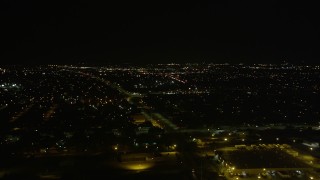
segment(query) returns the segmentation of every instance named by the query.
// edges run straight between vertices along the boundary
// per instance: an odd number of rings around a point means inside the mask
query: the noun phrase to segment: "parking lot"
[[[290,148],[290,146],[284,145],[278,145],[274,144],[270,145],[261,144],[257,144],[257,145],[229,147],[219,149],[216,153],[220,155],[218,160],[220,164],[221,173],[222,173],[229,179],[245,178],[247,179],[272,178],[270,179],[279,178],[293,178],[304,179],[307,177],[311,177],[310,173],[312,169],[310,165],[299,159],[295,157],[296,154]]]

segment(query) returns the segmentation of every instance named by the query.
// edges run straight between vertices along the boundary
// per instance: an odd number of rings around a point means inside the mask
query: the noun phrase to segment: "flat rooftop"
[[[269,168],[273,168],[277,169],[282,168],[309,168],[311,167],[300,160],[292,156],[284,151],[280,149],[274,148],[269,149],[255,149],[247,150],[249,149],[229,150],[224,150],[222,149],[218,151],[222,153],[221,154],[223,159],[228,163],[230,163],[238,169],[250,169]]]

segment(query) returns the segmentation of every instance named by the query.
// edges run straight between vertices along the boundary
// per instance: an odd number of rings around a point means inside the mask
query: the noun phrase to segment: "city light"
[[[319,168],[319,163],[314,155],[320,144],[311,136],[319,132],[319,123],[316,114],[316,101],[309,97],[318,97],[320,89],[316,82],[319,67],[290,66],[290,72],[286,66],[278,65],[248,65],[204,64],[192,64],[130,65],[120,65],[99,67],[68,65],[62,66],[58,65],[24,68],[8,67],[0,83],[0,118],[3,122],[3,129],[0,144],[4,152],[3,157],[14,156],[25,158],[32,158],[36,161],[38,157],[73,156],[90,158],[106,154],[111,158],[105,161],[108,166],[126,171],[160,170],[168,168],[164,164],[177,164],[183,167],[189,167],[197,179],[200,172],[207,178],[207,164],[203,160],[207,158],[214,162],[214,171],[227,179],[240,179],[244,177],[262,179],[268,176],[282,176],[289,179],[298,176],[310,178],[308,168]],[[293,91],[295,95],[289,102],[285,97]],[[15,148],[24,143],[25,148]],[[194,163],[190,163],[189,159],[195,159]],[[316,180],[316,175],[312,173],[312,177]],[[290,118],[290,125],[285,117]],[[295,169],[294,173],[289,169]]]

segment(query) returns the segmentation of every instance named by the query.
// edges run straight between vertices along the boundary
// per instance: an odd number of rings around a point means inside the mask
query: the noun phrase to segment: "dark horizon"
[[[130,63],[136,64],[202,62],[225,63],[281,63],[285,61],[291,63],[317,64],[319,57],[319,25],[317,21],[318,13],[315,4],[303,2],[280,3],[275,1],[261,2],[239,2],[235,3],[227,2],[206,2],[181,3],[177,2],[145,3],[141,2],[117,3],[70,2],[66,3],[54,2],[27,2],[18,0],[1,2],[1,18],[3,30],[2,37],[1,64],[69,64],[82,62],[99,64]]]

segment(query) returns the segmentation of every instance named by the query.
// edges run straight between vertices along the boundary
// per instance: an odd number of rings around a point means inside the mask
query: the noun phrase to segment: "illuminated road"
[[[152,113],[152,116],[156,118],[156,119],[161,121],[169,131],[174,131],[178,130],[178,127],[169,120],[159,113]]]
[[[160,121],[153,118],[143,110],[142,109],[141,113],[145,118],[147,120],[151,122],[154,127],[157,127],[162,129],[165,127],[158,122]]]
[[[52,105],[48,111],[43,115],[43,119],[46,121],[47,121],[54,115],[56,110],[58,107],[58,106],[59,105],[56,104]]]

